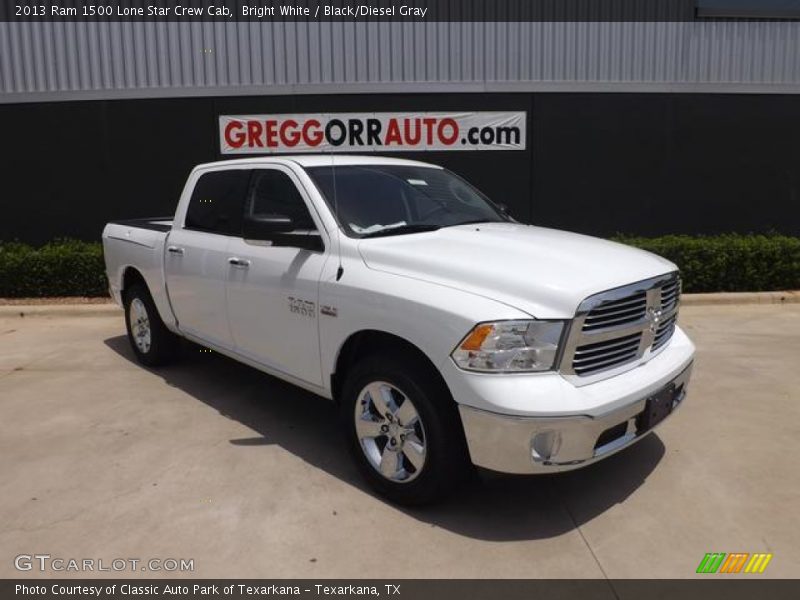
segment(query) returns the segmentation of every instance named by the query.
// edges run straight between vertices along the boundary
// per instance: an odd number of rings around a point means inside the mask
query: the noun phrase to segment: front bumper
[[[479,466],[500,472],[524,474],[557,472],[579,468],[609,456],[636,442],[654,429],[644,425],[640,416],[645,410],[647,400],[661,390],[674,385],[673,412],[684,401],[692,369],[694,347],[682,332],[676,329],[676,335],[664,352],[631,372],[578,389],[560,378],[562,383],[556,383],[547,377],[534,376],[527,379],[528,411],[496,412],[501,403],[512,403],[519,409],[518,397],[510,402],[507,396],[493,396],[484,379],[468,388],[481,391],[481,396],[468,403],[460,402],[459,407],[472,462]],[[574,410],[553,410],[553,403],[543,400],[537,404],[545,410],[538,410],[535,401],[542,388],[554,392],[559,389],[560,404]],[[498,392],[508,392],[512,382],[499,381]],[[512,386],[519,392],[522,381],[515,381]],[[584,403],[582,410],[575,405]]]

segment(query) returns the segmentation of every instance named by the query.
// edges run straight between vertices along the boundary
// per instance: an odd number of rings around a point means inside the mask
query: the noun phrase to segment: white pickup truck
[[[403,503],[432,502],[455,488],[472,464],[506,473],[548,473],[586,466],[635,442],[668,417],[685,398],[695,347],[676,324],[681,288],[676,266],[658,256],[609,241],[518,223],[464,180],[440,167],[419,162],[378,157],[307,155],[234,160],[200,165],[191,172],[173,218],[108,223],[102,235],[111,295],[123,306],[131,345],[138,359],[149,367],[163,364],[173,357],[181,336],[337,402],[353,455],[367,481],[391,500]]]

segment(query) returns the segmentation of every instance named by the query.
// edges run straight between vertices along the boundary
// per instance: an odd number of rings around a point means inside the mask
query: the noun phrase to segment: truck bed
[[[162,318],[168,326],[174,322],[166,292],[164,273],[164,256],[165,244],[170,232],[173,221],[172,217],[157,217],[112,221],[105,226],[102,237],[106,269],[109,280],[110,293],[115,302],[122,303],[121,291],[126,270],[131,267],[136,270],[144,279]]]

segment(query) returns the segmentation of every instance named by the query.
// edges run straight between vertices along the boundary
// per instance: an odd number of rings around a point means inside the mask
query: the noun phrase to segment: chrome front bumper
[[[477,409],[461,404],[459,408],[466,435],[472,462],[479,466],[500,472],[524,474],[557,472],[583,467],[611,455],[641,439],[656,428],[641,429],[639,417],[645,409],[647,401],[654,394],[648,394],[624,406],[596,416],[542,417],[521,417],[498,414]],[[674,386],[672,413],[684,400],[693,365],[691,363],[665,386]]]

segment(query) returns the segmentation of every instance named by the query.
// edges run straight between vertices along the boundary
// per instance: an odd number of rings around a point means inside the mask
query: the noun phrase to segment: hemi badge
[[[338,310],[334,307],[326,305],[320,305],[320,313],[327,316],[338,317]]]

